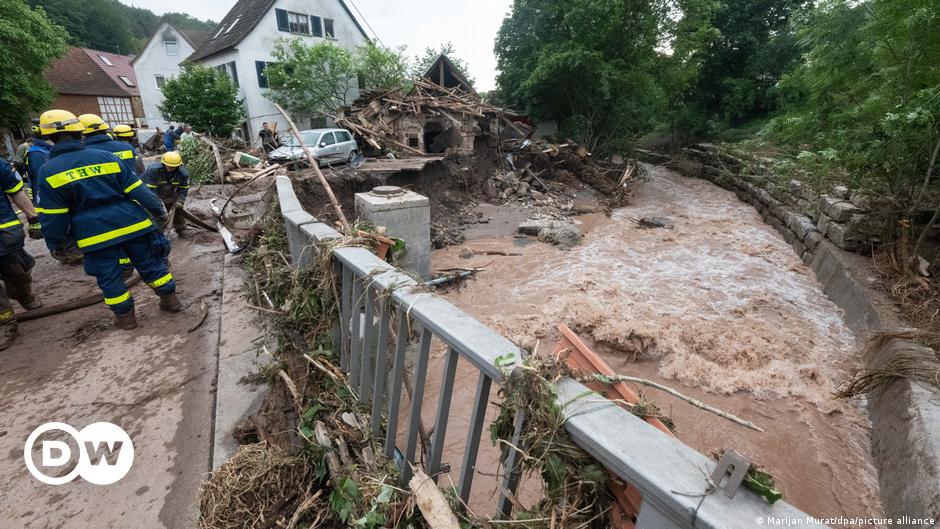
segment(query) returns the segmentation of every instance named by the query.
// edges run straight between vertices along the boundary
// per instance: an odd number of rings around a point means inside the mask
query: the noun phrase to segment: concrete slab
[[[241,257],[225,255],[224,283],[219,341],[219,357],[218,380],[216,396],[214,438],[212,458],[212,470],[217,469],[234,454],[238,446],[233,434],[238,423],[259,410],[266,392],[266,386],[242,383],[244,377],[258,371],[260,367],[269,363],[270,359],[262,350],[263,332],[254,309],[250,309],[246,297],[245,273],[241,266]]]

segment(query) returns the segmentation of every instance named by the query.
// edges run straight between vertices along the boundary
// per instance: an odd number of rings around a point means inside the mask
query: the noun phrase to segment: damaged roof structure
[[[525,117],[508,109],[500,108],[485,103],[464,75],[446,55],[440,55],[422,78],[416,81],[410,90],[403,88],[386,91],[364,92],[343,115],[336,118],[337,125],[351,130],[378,152],[389,150],[399,153],[424,156],[430,154],[469,154],[474,151],[477,138],[486,137],[498,140],[529,137],[535,130]]]

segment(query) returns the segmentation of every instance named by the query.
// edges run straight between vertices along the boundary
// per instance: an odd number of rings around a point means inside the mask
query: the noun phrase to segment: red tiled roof
[[[130,96],[139,96],[140,94],[137,84],[136,76],[131,62],[133,57],[83,48],[82,48],[85,53],[121,88]],[[123,81],[121,77],[127,78],[133,86],[130,86]],[[102,57],[108,60],[112,65],[107,64]]]
[[[45,77],[59,94],[67,94],[123,97],[140,96],[133,69],[130,65],[130,57],[80,48],[72,47],[65,56],[53,62],[46,71]],[[129,87],[119,79],[122,75],[128,77],[135,86]],[[98,55],[108,58],[114,66],[109,68]]]

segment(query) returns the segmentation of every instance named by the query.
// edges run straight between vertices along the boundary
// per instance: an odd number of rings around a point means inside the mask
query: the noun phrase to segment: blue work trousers
[[[152,234],[148,233],[125,241],[119,244],[84,254],[84,268],[86,273],[95,277],[104,295],[104,301],[115,314],[124,314],[134,310],[133,298],[123,281],[121,259],[127,256],[144,281],[159,294],[175,293],[175,282],[163,256],[156,255],[151,240]]]

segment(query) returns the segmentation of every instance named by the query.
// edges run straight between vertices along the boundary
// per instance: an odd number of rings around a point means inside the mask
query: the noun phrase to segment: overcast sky
[[[477,90],[485,91],[495,88],[496,62],[493,52],[494,39],[504,17],[512,4],[512,0],[453,0],[433,2],[426,0],[345,0],[356,15],[355,5],[372,29],[363,24],[370,36],[373,30],[387,47],[407,46],[409,56],[419,55],[427,46],[436,47],[450,40],[455,46],[458,56],[469,63],[469,76],[475,79]],[[236,0],[120,0],[126,4],[148,8],[158,14],[169,12],[184,12],[200,19],[209,19],[219,22]]]

